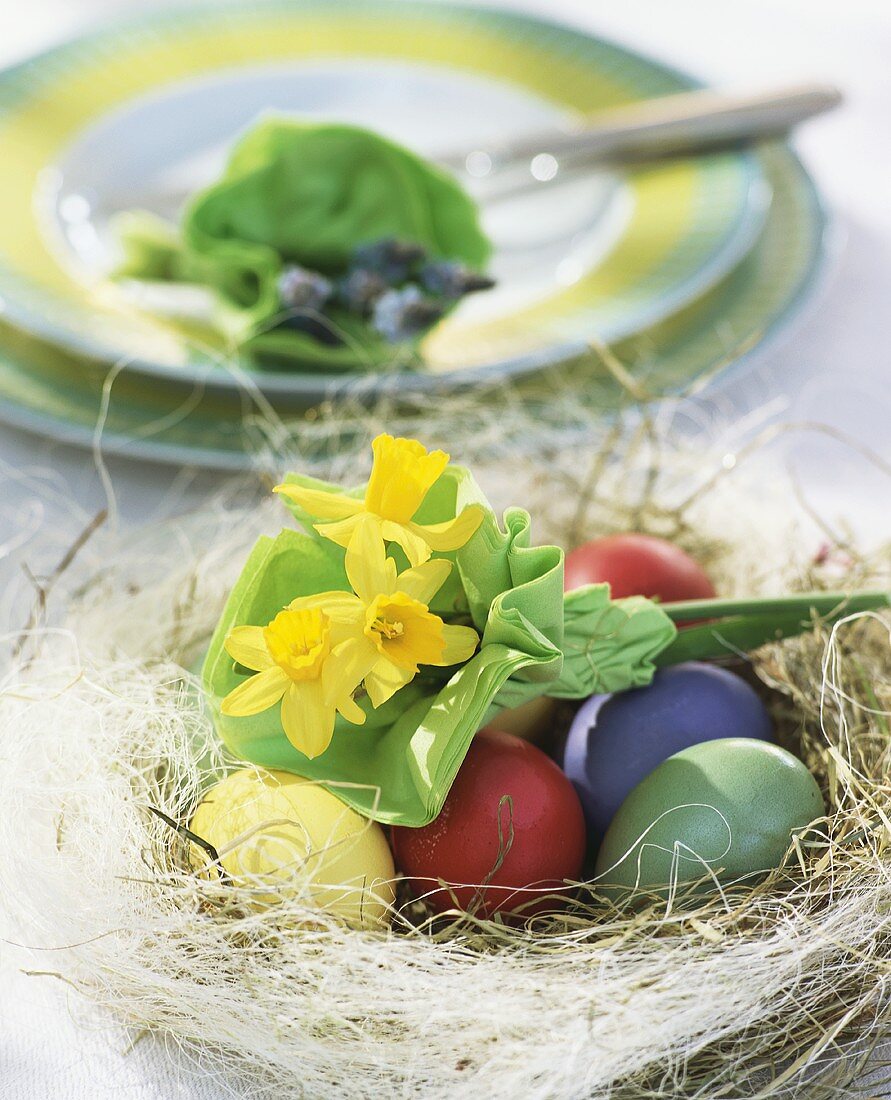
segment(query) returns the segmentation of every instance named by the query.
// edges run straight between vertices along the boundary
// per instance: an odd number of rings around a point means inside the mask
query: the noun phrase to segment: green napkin
[[[235,145],[222,179],[192,198],[183,216],[180,235],[151,215],[133,212],[120,218],[117,226],[125,257],[118,276],[200,283],[216,291],[216,324],[226,337],[256,354],[285,361],[297,359],[327,370],[370,368],[412,355],[412,348],[398,350],[380,338],[367,324],[335,304],[325,313],[344,339],[344,345],[328,347],[304,333],[287,329],[268,330],[282,311],[277,284],[285,265],[296,264],[334,277],[346,272],[356,246],[389,237],[421,244],[435,258],[456,260],[480,269],[489,257],[490,245],[479,225],[476,205],[450,175],[393,142],[361,128],[339,124],[311,124],[273,117],[260,122]]]
[[[365,694],[356,699],[368,717],[361,727],[338,717],[330,746],[312,760],[293,746],[283,731],[278,706],[246,718],[221,714],[222,699],[243,682],[248,670],[237,667],[223,646],[232,627],[264,625],[295,598],[331,591],[349,591],[344,549],[315,530],[313,517],[299,503],[282,498],[306,533],[290,530],[259,540],[229,598],[210,645],[202,673],[220,736],[235,755],[263,766],[294,772],[329,786],[336,795],[364,815],[388,823],[418,827],[437,817],[474,734],[503,708],[516,706],[542,694],[570,700],[647,685],[658,666],[686,660],[723,656],[807,629],[816,614],[831,622],[846,614],[889,605],[889,593],[809,593],[775,599],[719,599],[674,605],[664,610],[643,596],[612,600],[604,583],[563,593],[563,551],[555,546],[532,546],[529,513],[512,507],[499,522],[468,469],[449,465],[427,490],[411,521],[421,529],[453,520],[472,504],[482,509],[482,521],[462,548],[441,556],[453,561],[453,571],[429,605],[447,623],[473,625],[480,637],[479,648],[465,664],[449,669],[427,666],[383,706],[374,710]],[[285,483],[367,502],[364,486],[344,491],[337,485],[291,473]],[[400,572],[408,566],[403,551],[391,540],[389,552]],[[678,632],[672,620],[711,620]]]
[[[219,703],[244,678],[222,646],[233,626],[264,624],[295,597],[347,586],[343,549],[311,530],[304,534],[289,530],[258,542],[232,592],[209,648],[203,675],[221,737],[233,753],[263,766],[295,772],[331,786],[336,795],[367,816],[388,823],[420,827],[437,816],[473,736],[495,709],[545,692],[575,697],[647,683],[653,674],[653,657],[671,641],[676,629],[660,609],[645,599],[610,602],[606,586],[593,586],[563,597],[563,551],[555,546],[532,547],[528,512],[510,508],[500,525],[468,470],[450,465],[433,486],[417,515],[419,522],[435,523],[451,519],[471,501],[486,506],[484,522],[465,546],[448,557],[456,563],[453,575],[430,607],[452,622],[472,622],[482,637],[479,651],[456,671],[428,669],[377,711],[359,699],[368,717],[363,727],[338,719],[330,747],[320,756],[309,760],[284,736],[276,707],[252,717],[222,716]],[[292,475],[286,480],[333,492],[343,492],[338,486]],[[310,520],[298,505],[288,504],[302,522]]]

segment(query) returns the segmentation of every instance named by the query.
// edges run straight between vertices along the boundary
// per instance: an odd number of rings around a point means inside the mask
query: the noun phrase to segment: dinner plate
[[[266,392],[319,400],[331,379],[318,373],[259,371],[194,320],[159,321],[138,308],[140,290],[108,279],[116,259],[115,214],[138,207],[175,218],[186,195],[218,175],[233,139],[265,112],[366,124],[429,155],[475,145],[488,137],[536,131],[599,108],[677,91],[695,83],[665,66],[577,30],[507,12],[396,0],[239,0],[166,10],[67,43],[0,75],[0,142],[16,154],[0,160],[0,291],[8,323],[85,358],[120,363],[152,376],[236,391],[249,371]],[[715,286],[753,246],[763,226],[771,188],[755,154],[724,153],[618,173],[595,173],[484,207],[484,222],[494,240],[496,289],[470,298],[425,340],[423,371],[371,377],[364,388],[422,389],[529,373],[574,356],[592,339],[613,343],[658,323]]]
[[[342,405],[326,428],[327,409],[279,395],[269,403],[246,376],[238,394],[191,383],[161,385],[125,364],[111,374],[107,363],[80,359],[8,326],[0,328],[0,419],[56,438],[146,459],[235,470],[251,466],[268,446],[273,450],[272,464],[279,468],[282,453],[297,449],[305,466],[311,464],[315,444],[328,453],[350,426]],[[699,388],[719,370],[725,380],[752,363],[757,352],[792,320],[817,284],[827,240],[826,218],[811,181],[789,148],[774,145],[758,154],[761,165],[775,196],[762,235],[752,252],[708,293],[673,316],[615,345],[613,351],[639,386],[652,398]],[[417,409],[391,407],[398,430],[429,435],[440,423],[446,444],[450,438],[444,417],[478,416],[483,407],[487,425],[498,424],[499,411],[525,401],[532,414],[525,426],[525,445],[535,447],[535,432],[541,430],[543,443],[553,444],[554,416],[549,410],[550,391],[557,385],[572,393],[581,417],[603,415],[627,402],[628,394],[595,356],[555,366],[504,391],[497,386],[480,395],[476,413],[459,404],[428,402]]]

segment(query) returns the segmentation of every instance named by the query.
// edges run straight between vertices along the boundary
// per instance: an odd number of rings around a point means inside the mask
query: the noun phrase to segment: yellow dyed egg
[[[380,825],[365,819],[325,789],[304,778],[280,771],[241,770],[232,774],[208,791],[196,810],[189,827],[192,832],[214,847],[224,870],[238,886],[255,889],[257,904],[264,905],[295,898],[353,925],[372,929],[386,923],[394,897],[394,861]]]

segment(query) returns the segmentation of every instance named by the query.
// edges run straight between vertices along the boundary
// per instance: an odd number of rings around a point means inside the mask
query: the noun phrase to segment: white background
[[[836,220],[838,248],[819,302],[808,310],[794,331],[759,355],[756,369],[704,401],[714,433],[752,409],[781,401],[788,419],[821,421],[856,437],[890,461],[891,385],[891,9],[885,0],[683,0],[514,0],[514,6],[574,22],[659,56],[719,84],[742,87],[816,78],[838,82],[848,95],[845,108],[806,127],[795,142],[822,189]],[[220,1097],[240,1090],[218,1065],[200,1067],[174,1058],[147,1039],[127,1053],[130,1038],[95,1017],[45,979],[23,977],[16,969],[24,961],[8,944],[0,947],[0,1097],[14,1100],[132,1098]],[[0,566],[32,519],[30,475],[61,490],[85,516],[104,505],[108,488],[89,454],[0,427]],[[805,434],[785,444],[783,454],[825,516],[847,515],[860,528],[880,537],[891,536],[889,485],[840,444]],[[108,16],[151,6],[140,0],[0,0],[0,63],[11,62]],[[123,525],[197,501],[220,482],[215,476],[109,458],[107,464]]]

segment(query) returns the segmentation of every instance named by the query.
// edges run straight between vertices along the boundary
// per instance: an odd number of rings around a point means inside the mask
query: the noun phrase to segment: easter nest
[[[784,744],[805,762],[821,785],[828,813],[769,876],[743,886],[678,894],[632,910],[617,908],[589,884],[577,884],[563,909],[513,922],[464,913],[435,918],[400,885],[390,927],[353,929],[309,907],[299,890],[289,889],[275,905],[256,906],[248,886],[198,874],[176,823],[187,822],[208,784],[243,764],[226,756],[217,739],[194,671],[254,538],[280,523],[275,503],[258,503],[245,485],[197,513],[124,539],[97,529],[78,541],[52,586],[43,585],[32,621],[11,642],[13,656],[0,697],[0,869],[6,935],[34,951],[35,970],[56,975],[131,1026],[165,1036],[193,1052],[224,1056],[254,1096],[359,1097],[383,1096],[670,1097],[851,1096],[891,1019],[891,856],[891,667],[887,614],[855,614],[743,657],[733,664],[759,686]],[[500,507],[521,494],[536,520],[535,536],[570,547],[599,534],[635,529],[670,538],[701,560],[726,594],[889,585],[888,548],[866,555],[807,509],[790,485],[758,480],[758,446],[734,455],[666,443],[670,428],[636,421],[529,453],[495,448],[484,434],[443,435]],[[335,476],[357,459],[341,453],[323,473]]]

